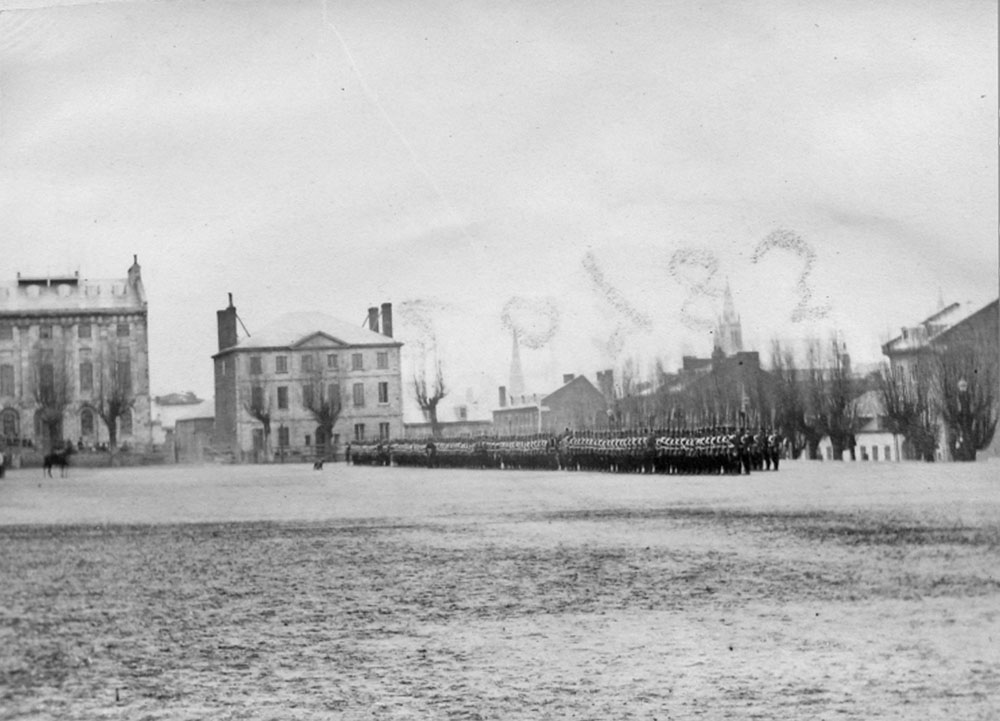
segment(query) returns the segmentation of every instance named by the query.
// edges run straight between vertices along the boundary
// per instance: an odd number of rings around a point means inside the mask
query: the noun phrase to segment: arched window
[[[19,435],[19,416],[17,411],[12,409],[5,409],[0,415],[0,431],[5,439],[16,439]]]
[[[95,429],[95,416],[93,410],[85,408],[81,411],[80,418],[80,428],[81,436],[90,437],[94,435]]]
[[[124,437],[132,435],[133,429],[133,418],[131,410],[125,410],[119,418],[119,435]]]

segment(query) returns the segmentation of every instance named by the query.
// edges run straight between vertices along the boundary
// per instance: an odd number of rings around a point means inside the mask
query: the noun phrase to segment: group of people
[[[620,472],[674,474],[748,474],[752,471],[778,470],[784,439],[775,431],[763,428],[753,429],[730,426],[716,426],[691,429],[648,429],[610,432],[572,431],[568,429],[563,434],[539,434],[523,436],[489,436],[416,440],[387,440],[351,443],[347,456],[348,462],[364,465],[517,469],[586,470]]]

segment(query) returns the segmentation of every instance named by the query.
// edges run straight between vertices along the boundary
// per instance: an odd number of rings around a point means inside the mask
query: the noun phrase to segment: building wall
[[[271,435],[269,441],[271,454],[279,449],[283,429],[287,429],[288,447],[301,450],[316,446],[317,421],[304,404],[304,385],[312,384],[326,395],[329,384],[340,384],[342,410],[333,430],[335,446],[341,447],[356,438],[356,426],[363,425],[366,439],[379,439],[382,424],[386,424],[388,438],[403,438],[402,405],[402,389],[399,345],[351,346],[317,345],[299,349],[236,349],[215,358],[216,394],[216,448],[230,449],[244,459],[256,458],[253,432],[261,430],[262,424],[247,411],[254,387],[260,387],[271,414]],[[379,403],[378,383],[387,383],[387,402]],[[354,384],[363,387],[363,405],[355,405]],[[362,369],[352,368],[352,356],[359,353],[362,357]],[[312,357],[314,370],[303,370],[302,357]],[[378,368],[377,353],[386,353],[387,368]],[[279,391],[284,388],[288,407],[279,408]],[[278,370],[278,357],[286,358],[285,371]],[[337,368],[331,367],[328,361],[330,354],[337,357]],[[260,372],[253,372],[253,358],[260,360]]]
[[[886,431],[873,432],[862,433],[856,434],[855,460],[859,462],[894,462],[902,460],[903,448],[903,438]],[[833,460],[833,447],[828,437],[824,437],[819,445],[820,457],[824,460]],[[850,449],[843,451],[843,460],[851,460]]]
[[[207,452],[212,447],[214,426],[214,418],[193,418],[180,420],[176,422],[173,436],[174,450],[173,460],[179,463],[195,463],[207,461]]]
[[[90,446],[108,442],[108,430],[97,412],[102,376],[107,384],[114,357],[127,358],[134,404],[131,410],[131,432],[126,423],[119,422],[118,442],[140,450],[148,450],[152,443],[150,410],[147,314],[141,290],[131,279],[111,283],[5,284],[0,290],[0,381],[0,436],[14,424],[18,443],[27,442],[46,451],[57,441],[66,440]],[[36,419],[41,406],[36,396],[41,363],[51,364],[54,387],[65,388],[66,403],[62,415],[60,439],[48,438],[47,429]],[[83,362],[91,365],[92,388],[88,390],[83,386],[81,368]],[[92,430],[85,429],[83,421],[87,413],[92,419]]]

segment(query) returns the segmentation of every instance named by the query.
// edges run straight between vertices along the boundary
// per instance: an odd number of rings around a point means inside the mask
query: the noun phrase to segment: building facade
[[[217,312],[219,351],[213,356],[215,380],[215,450],[241,461],[265,461],[298,457],[337,456],[348,441],[401,438],[403,434],[400,352],[402,344],[392,339],[392,308],[389,302],[369,309],[367,328],[356,326],[322,313],[288,313],[264,328],[240,339],[237,330],[238,320],[231,296],[229,306]],[[322,416],[333,407],[337,418],[327,439]]]
[[[70,441],[77,447],[94,448],[108,443],[111,437],[101,415],[113,401],[128,407],[115,421],[118,445],[147,451],[151,444],[147,316],[147,302],[139,265],[136,258],[124,278],[107,280],[81,279],[78,273],[59,276],[17,276],[16,280],[0,283],[0,436],[7,449],[34,449],[45,453]]]
[[[565,375],[563,386],[545,396],[515,399],[514,404],[508,404],[505,389],[500,388],[500,407],[493,411],[493,432],[500,435],[527,435],[539,433],[559,433],[568,428],[572,430],[584,430],[603,429],[608,427],[608,402],[604,395],[584,376]]]

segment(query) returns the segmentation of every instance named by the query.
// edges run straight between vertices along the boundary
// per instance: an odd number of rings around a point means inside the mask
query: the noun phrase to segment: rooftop
[[[323,313],[306,311],[284,314],[269,324],[253,332],[252,336],[241,338],[235,347],[239,349],[268,348],[292,348],[301,345],[317,335],[324,336],[338,345],[355,346],[373,346],[402,345],[392,338],[370,330],[365,326],[353,324]]]

